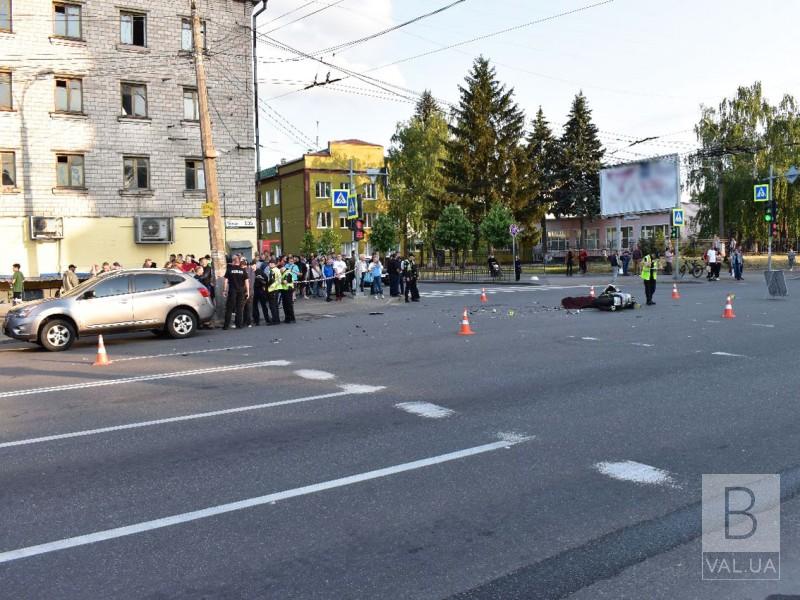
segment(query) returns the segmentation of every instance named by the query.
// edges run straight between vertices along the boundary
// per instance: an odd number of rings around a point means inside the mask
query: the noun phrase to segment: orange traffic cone
[[[589,294],[591,298],[596,298],[595,289],[593,285],[591,286],[590,287],[590,294]]]
[[[732,303],[731,295],[728,295],[726,299],[726,303],[722,317],[726,319],[732,319],[736,317],[733,310]]]
[[[100,335],[98,339],[98,347],[96,359],[92,366],[107,366],[111,364],[106,351],[102,335]]]
[[[681,297],[677,288],[677,284],[673,283],[672,295],[672,299],[677,300]]]
[[[480,298],[480,302],[483,303],[487,303],[488,301],[488,299],[486,293],[485,288],[483,288],[482,291]]]
[[[457,333],[460,335],[474,335],[474,333],[471,329],[468,317],[468,312],[465,307],[464,311],[459,332]]]

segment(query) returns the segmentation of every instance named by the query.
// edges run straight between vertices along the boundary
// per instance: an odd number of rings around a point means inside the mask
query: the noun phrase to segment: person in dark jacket
[[[411,297],[411,301],[418,302],[420,297],[417,285],[418,275],[418,269],[412,253],[405,262],[405,266],[403,274],[403,278],[405,283],[405,291],[404,289],[405,302],[409,302],[409,294]]]
[[[399,262],[396,253],[392,252],[387,263],[387,268],[389,276],[390,296],[395,297],[400,296],[399,285]]]
[[[266,273],[267,263],[262,262],[261,267],[256,269],[254,281],[254,296],[252,310],[253,321],[256,326],[260,326],[260,317],[259,310],[263,315],[265,324],[270,324],[270,319],[268,306],[267,283],[269,279],[269,273]]]
[[[567,253],[565,262],[566,266],[566,276],[573,276],[574,262],[574,255],[571,249]]]
[[[516,281],[520,281],[522,269],[522,265],[519,256],[515,256],[514,265],[515,275],[515,279]]]

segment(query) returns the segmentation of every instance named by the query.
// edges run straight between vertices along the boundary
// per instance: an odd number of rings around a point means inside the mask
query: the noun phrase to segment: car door
[[[185,281],[184,277],[178,274],[158,273],[139,273],[133,275],[133,318],[137,326],[160,325],[165,323],[166,317],[170,311],[177,303],[176,291],[171,288]]]
[[[132,296],[130,292],[130,275],[125,275],[105,277],[76,300],[77,319],[81,330],[88,331],[99,331],[126,327],[132,324],[133,319]]]

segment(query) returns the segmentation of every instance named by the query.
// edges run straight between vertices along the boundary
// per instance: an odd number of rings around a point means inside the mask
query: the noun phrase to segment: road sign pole
[[[673,281],[677,283],[680,266],[680,250],[679,250],[682,227],[678,227],[677,231],[677,235],[675,239],[675,246],[673,270]],[[680,168],[676,168],[676,179],[677,183],[676,187],[677,193],[676,204],[676,208],[681,208],[681,199],[680,195],[681,193]],[[683,220],[683,225],[685,225],[685,217]],[[676,224],[672,223],[673,227]]]
[[[772,251],[773,235],[772,237],[773,225],[771,220],[768,225],[768,232],[769,236],[768,241],[768,271],[772,271]],[[773,200],[773,188],[774,170],[773,165],[770,165],[769,185],[768,192],[768,201],[770,207]]]

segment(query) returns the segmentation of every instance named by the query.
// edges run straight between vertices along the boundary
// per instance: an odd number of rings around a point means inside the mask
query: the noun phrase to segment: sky
[[[740,87],[761,80],[766,98],[775,103],[785,94],[800,95],[800,71],[795,66],[800,45],[795,34],[800,20],[800,0],[608,0],[493,0],[463,0],[442,12],[352,47],[325,51],[454,3],[448,0],[271,0],[259,19],[258,74],[261,109],[261,164],[264,168],[326,146],[329,140],[356,138],[388,147],[398,123],[411,117],[418,94],[428,88],[447,110],[447,103],[458,103],[460,86],[477,55],[489,58],[501,83],[510,88],[530,123],[540,105],[556,132],[566,120],[574,94],[584,91],[610,162],[633,161],[647,157],[691,151],[697,145],[693,130],[703,105],[716,106]],[[514,27],[518,29],[444,50],[440,48]],[[657,140],[628,147],[633,140],[659,135]],[[329,79],[346,78],[333,84],[304,88]],[[393,65],[387,64],[432,51],[438,52]],[[275,46],[289,46],[302,55]],[[367,83],[357,76],[375,78]]]

